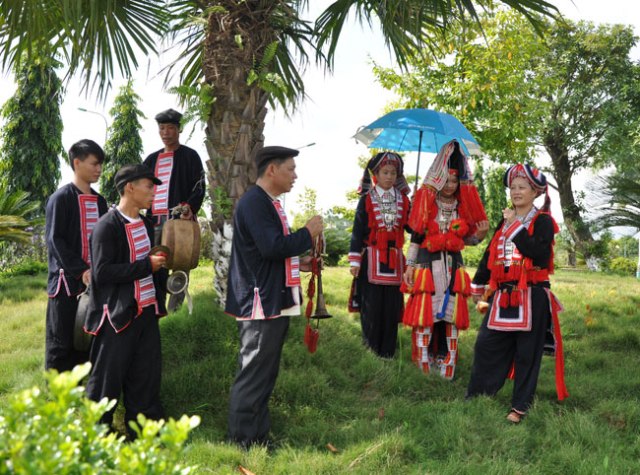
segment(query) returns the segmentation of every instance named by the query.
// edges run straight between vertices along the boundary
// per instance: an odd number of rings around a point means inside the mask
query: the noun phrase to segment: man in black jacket
[[[152,218],[155,228],[155,244],[160,244],[163,226],[167,219],[172,219],[171,210],[178,206],[182,206],[183,212],[179,215],[180,219],[195,220],[200,209],[205,195],[205,175],[201,160],[196,151],[180,143],[181,121],[183,115],[171,108],[156,115],[160,137],[165,147],[147,156],[144,162],[163,183],[155,188],[154,199],[146,215]],[[174,311],[178,309],[184,300],[185,294],[181,293],[170,296],[168,307],[169,311]]]
[[[290,230],[284,210],[278,197],[290,191],[297,177],[294,157],[298,155],[298,150],[276,146],[262,148],[255,158],[258,176],[256,185],[248,190],[239,201],[234,216],[233,237],[225,312],[236,318],[240,337],[239,365],[231,392],[228,422],[228,439],[246,448],[255,444],[267,444],[270,425],[268,402],[276,382],[282,350],[288,329],[290,316],[300,315],[301,307],[300,271],[310,271],[311,257],[297,258],[300,254],[310,249],[314,239],[323,231],[322,218],[314,215],[301,229],[294,232]]]
[[[135,435],[129,424],[141,413],[152,420],[164,417],[159,395],[161,374],[161,351],[158,318],[166,314],[164,302],[156,297],[160,285],[156,274],[166,262],[165,256],[150,254],[153,238],[153,227],[151,221],[139,214],[140,210],[148,208],[153,200],[154,186],[161,184],[150,169],[142,165],[126,165],[115,174],[115,184],[121,198],[118,206],[110,210],[96,225],[91,240],[93,271],[91,277],[91,300],[84,330],[95,336],[90,351],[90,360],[93,366],[87,385],[87,394],[90,399],[98,401],[105,397],[117,400],[122,392],[125,409],[125,421],[130,437]],[[103,416],[102,422],[111,424],[115,407]]]
[[[99,218],[106,213],[108,208],[105,199],[91,188],[91,184],[96,182],[101,175],[104,152],[98,144],[90,140],[86,139],[73,144],[69,150],[69,161],[74,174],[72,182],[63,186],[49,197],[46,207],[46,221],[45,232],[48,255],[48,299],[46,317],[45,369],[55,369],[60,372],[72,370],[75,365],[88,361],[88,353],[75,350],[73,343],[75,318],[78,305],[78,297],[85,289],[90,280],[90,262],[89,237]]]

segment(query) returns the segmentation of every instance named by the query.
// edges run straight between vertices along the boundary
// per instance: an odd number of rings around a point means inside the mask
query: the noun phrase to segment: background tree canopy
[[[640,67],[629,59],[629,52],[637,43],[632,28],[619,25],[597,27],[589,23],[546,22],[542,39],[521,15],[505,11],[481,16],[482,31],[477,25],[451,32],[439,46],[449,54],[426,58],[418,54],[411,62],[411,73],[405,74],[388,69],[376,68],[376,74],[385,87],[396,90],[401,97],[402,106],[435,108],[451,113],[461,119],[478,139],[483,150],[491,160],[502,163],[533,162],[533,157],[544,152],[552,162],[545,171],[557,184],[565,223],[580,252],[587,258],[595,253],[594,239],[582,216],[583,210],[579,197],[573,190],[572,179],[579,170],[613,164],[619,167],[633,162],[638,155],[638,121],[640,117]]]

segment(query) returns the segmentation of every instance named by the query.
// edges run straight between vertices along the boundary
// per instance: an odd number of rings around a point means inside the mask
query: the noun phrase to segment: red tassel
[[[427,268],[426,270],[425,268],[424,281],[424,291],[430,294],[434,293],[435,291],[435,287],[432,274],[431,269]]]
[[[513,307],[517,307],[519,306],[521,302],[520,294],[520,290],[513,289],[510,295],[510,306]]]
[[[313,303],[312,299],[309,299],[305,310],[305,314],[306,318],[308,318],[312,315],[313,309]]]
[[[310,324],[307,324],[305,328],[304,338],[304,342],[308,349],[309,353],[314,353],[317,349],[317,345],[319,337],[319,332],[317,329],[313,329]]]
[[[501,308],[507,308],[509,305],[509,296],[508,292],[503,290],[504,291],[500,291],[500,297],[499,304]]]
[[[463,294],[458,294],[456,298],[456,319],[455,323],[457,328],[460,330],[466,330],[469,326],[469,315],[467,302],[467,298],[462,295]]]
[[[403,313],[402,323],[408,326],[413,326],[413,315],[415,300],[415,295],[410,295]]]
[[[512,362],[512,364],[507,377],[509,378],[507,379],[514,380],[515,378],[515,362]]]

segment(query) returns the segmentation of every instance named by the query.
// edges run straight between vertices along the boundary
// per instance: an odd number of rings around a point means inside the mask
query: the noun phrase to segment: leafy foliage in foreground
[[[318,351],[311,356],[303,345],[304,319],[292,319],[276,387],[270,404],[275,451],[257,447],[247,452],[225,442],[229,391],[237,363],[238,338],[236,322],[216,306],[211,284],[211,266],[202,265],[190,273],[190,291],[194,299],[194,312],[190,316],[185,308],[161,320],[163,355],[162,401],[168,415],[200,415],[202,423],[195,431],[181,462],[200,465],[200,474],[233,474],[240,464],[256,474],[373,474],[484,474],[568,474],[587,475],[640,473],[640,408],[636,400],[640,390],[640,373],[632,369],[640,365],[640,282],[634,278],[561,270],[554,275],[551,285],[566,309],[561,314],[569,398],[558,404],[555,394],[552,359],[544,357],[535,404],[524,422],[516,427],[505,422],[512,386],[508,381],[495,398],[464,399],[480,317],[474,310],[471,315],[471,328],[461,335],[458,370],[453,382],[422,374],[410,361],[410,332],[400,328],[398,353],[394,360],[381,360],[362,347],[358,316],[345,313],[350,277],[346,268],[326,268],[323,277],[328,310],[334,318],[321,321]],[[33,277],[19,276],[0,290],[0,409],[8,406],[9,394],[41,382],[42,374],[46,275]]]
[[[88,373],[91,365],[87,363],[67,373],[50,372],[46,375],[47,389],[32,388],[15,395],[0,414],[0,473],[35,474],[88,474],[92,473],[109,474],[174,474],[187,475],[194,469],[181,463],[183,447],[191,430],[199,424],[199,418],[183,416],[179,421],[150,421],[139,415],[138,439],[130,443],[125,443],[124,438],[108,431],[106,426],[97,423],[105,411],[116,402],[104,400],[96,403],[84,398],[84,388],[77,385]]]

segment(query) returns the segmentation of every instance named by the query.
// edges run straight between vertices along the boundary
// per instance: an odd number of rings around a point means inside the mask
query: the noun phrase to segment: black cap
[[[119,169],[116,174],[114,180],[117,189],[122,190],[127,183],[144,178],[148,178],[156,185],[161,185],[162,181],[156,178],[152,170],[143,164],[134,164],[130,165],[126,165]]]
[[[270,161],[276,159],[283,159],[296,157],[299,153],[299,150],[289,148],[280,146],[268,146],[262,148],[256,155],[255,159],[256,165],[258,169],[262,166],[266,164]]]
[[[172,109],[168,109],[159,113],[155,116],[155,120],[159,123],[171,123],[180,126],[180,122],[182,118],[182,114]]]

